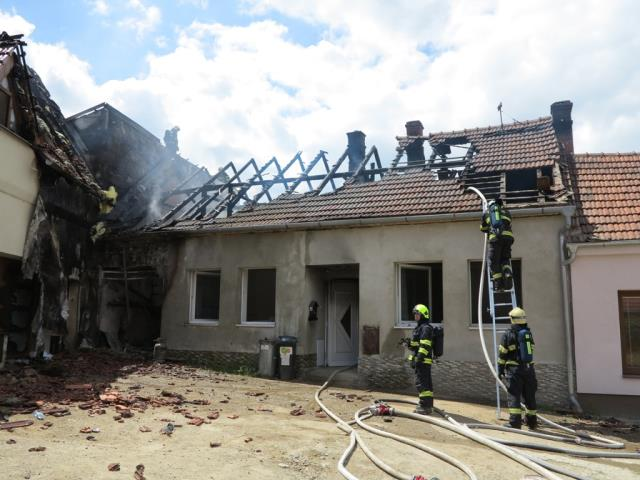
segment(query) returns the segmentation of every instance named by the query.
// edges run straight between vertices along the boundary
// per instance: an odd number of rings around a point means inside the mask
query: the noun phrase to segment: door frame
[[[359,279],[336,279],[328,282],[328,306],[325,339],[326,362],[327,366],[347,366],[357,364],[359,355]],[[330,323],[338,320],[335,311],[335,303],[334,289],[336,285],[341,283],[345,284],[348,283],[354,286],[354,293],[352,301],[352,317],[354,325],[352,337],[353,357],[351,360],[336,360],[334,357],[335,353],[332,349],[331,327]]]

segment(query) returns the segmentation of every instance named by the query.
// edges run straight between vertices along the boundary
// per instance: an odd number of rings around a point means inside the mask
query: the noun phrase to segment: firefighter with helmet
[[[513,286],[513,276],[511,264],[511,248],[514,241],[514,237],[511,228],[511,216],[508,210],[504,206],[501,198],[497,195],[494,199],[489,202],[486,210],[483,215],[480,230],[488,235],[489,247],[489,267],[494,291],[511,290]]]
[[[522,427],[522,417],[521,400],[524,400],[526,425],[532,430],[537,428],[537,417],[535,393],[537,389],[537,382],[533,359],[533,352],[535,343],[530,329],[526,321],[526,312],[521,308],[516,307],[509,312],[512,327],[503,334],[499,347],[498,374],[500,378],[504,380],[509,394],[508,398],[509,422],[506,426],[518,429]]]
[[[422,304],[417,304],[413,309],[413,314],[417,324],[413,331],[409,346],[411,353],[408,358],[412,367],[415,371],[416,385],[418,391],[419,403],[415,411],[417,413],[427,415],[432,413],[433,405],[433,389],[431,371],[434,356],[433,351],[434,330],[430,322],[430,313],[428,307]]]

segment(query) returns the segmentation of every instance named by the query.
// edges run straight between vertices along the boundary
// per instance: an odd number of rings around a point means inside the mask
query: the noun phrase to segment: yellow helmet
[[[419,313],[423,318],[428,319],[430,318],[429,309],[425,305],[421,304],[417,304],[413,309],[413,313]]]
[[[522,324],[526,323],[526,313],[524,309],[517,307],[508,312],[511,320],[511,323],[516,324]]]

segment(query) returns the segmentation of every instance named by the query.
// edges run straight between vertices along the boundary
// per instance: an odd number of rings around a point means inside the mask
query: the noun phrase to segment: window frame
[[[241,271],[241,317],[239,326],[262,327],[266,327],[271,328],[275,326],[275,320],[277,317],[278,306],[277,297],[277,268],[274,266],[267,266],[263,267],[253,267],[243,268]],[[252,321],[247,321],[247,306],[248,288],[249,272],[253,270],[273,270],[275,274],[274,283],[274,321],[272,322],[266,320]]]
[[[623,316],[623,307],[622,302],[625,297],[640,297],[640,290],[618,290],[618,307],[620,335],[621,357],[621,364],[623,377],[640,377],[640,367],[635,367],[630,365],[626,365],[626,355],[627,353],[626,344],[628,344],[630,339],[626,336],[625,324]]]
[[[190,270],[190,293],[189,316],[189,325],[214,326],[220,325],[220,310],[221,288],[221,269],[209,269],[205,270]],[[201,319],[195,318],[197,287],[197,280],[199,275],[208,276],[216,276],[219,278],[218,305],[219,305],[218,312],[218,318],[214,319]]]
[[[431,308],[433,295],[432,274],[432,267],[426,264],[431,262],[410,263],[402,262],[396,264],[396,319],[395,326],[398,328],[415,328],[417,324],[416,320],[407,321],[403,321],[402,316],[402,269],[407,268],[417,270],[428,271],[428,302],[429,308]],[[442,323],[434,323],[434,325],[439,325]]]

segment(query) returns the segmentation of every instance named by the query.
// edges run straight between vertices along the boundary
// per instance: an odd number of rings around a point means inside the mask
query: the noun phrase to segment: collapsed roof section
[[[363,132],[349,132],[349,146],[331,167],[323,150],[305,165],[299,152],[282,168],[275,158],[260,167],[253,159],[238,170],[231,162],[222,169],[229,181],[221,185],[204,184],[201,188],[180,191],[187,196],[180,204],[148,230],[182,232],[240,229],[261,229],[278,226],[295,225],[313,227],[317,222],[340,221],[357,223],[359,219],[389,217],[408,218],[416,216],[457,213],[480,210],[475,194],[465,193],[467,187],[475,186],[488,196],[500,195],[512,208],[567,203],[570,196],[566,172],[566,155],[572,142],[563,141],[563,136],[571,135],[570,102],[559,102],[552,107],[552,116],[536,120],[480,129],[445,132],[424,136],[421,123],[417,121],[407,122],[407,136],[398,137],[397,154],[388,167],[383,167],[376,148],[365,149]],[[565,117],[562,130],[553,107],[559,104],[563,105]],[[427,140],[433,151],[430,158],[426,158],[423,145]],[[298,176],[289,176],[289,170],[298,170]],[[313,171],[319,166],[323,171],[319,174]],[[271,176],[266,175],[270,168],[274,170]],[[460,155],[454,152],[460,146]]]
[[[117,202],[105,219],[112,232],[128,231],[155,221],[171,210],[182,197],[173,191],[198,187],[211,178],[207,170],[196,166],[178,154],[177,128],[167,131],[164,139],[172,145],[163,145],[158,138],[131,119],[107,103],[102,103],[68,118],[69,129],[97,180],[104,189],[114,186],[118,194]]]
[[[46,166],[54,170],[99,198],[103,195],[86,163],[75,147],[66,126],[64,117],[58,105],[52,100],[49,92],[36,72],[25,63],[22,35],[9,35],[2,31],[0,35],[0,60],[3,70],[11,71],[16,103],[16,133],[31,143],[39,160]]]
[[[579,228],[569,239],[573,242],[591,242],[633,240],[640,240],[640,153],[623,153],[575,154],[575,166],[571,170],[571,178],[577,207],[576,216]]]

